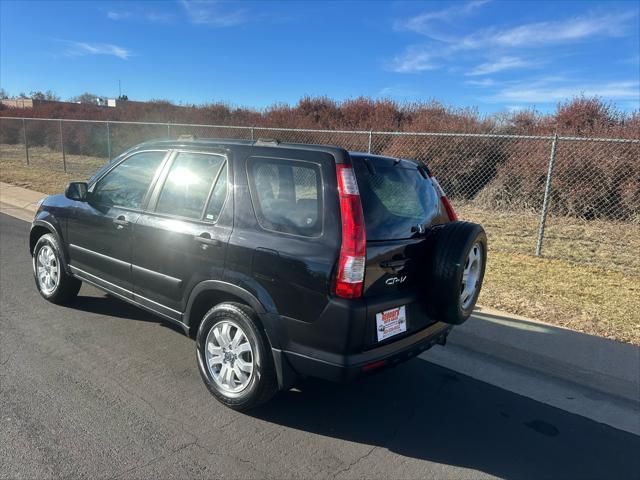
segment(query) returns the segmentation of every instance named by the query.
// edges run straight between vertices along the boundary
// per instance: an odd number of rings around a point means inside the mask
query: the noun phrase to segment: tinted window
[[[352,158],[362,202],[365,219],[367,240],[380,240],[409,238],[413,235],[412,227],[430,223],[434,216],[438,214],[438,198],[430,180],[424,178],[415,166],[407,166],[407,162],[398,163],[369,160],[371,168],[367,167],[362,158]]]
[[[251,192],[255,210],[259,222],[262,227],[270,230],[306,236],[316,236],[320,234],[322,229],[322,202],[319,166],[307,162],[289,161],[257,158],[251,160],[249,166],[251,182]]]
[[[135,209],[141,208],[144,197],[155,174],[166,154],[162,151],[153,151],[134,154],[121,163],[97,182],[93,190],[92,201],[99,204],[117,206]]]
[[[206,213],[205,218],[206,220],[217,221],[224,204],[227,194],[227,165],[225,163],[216,183],[213,190]]]
[[[225,159],[220,155],[180,152],[174,160],[164,184],[156,208],[156,212],[194,219],[200,219],[211,188]]]

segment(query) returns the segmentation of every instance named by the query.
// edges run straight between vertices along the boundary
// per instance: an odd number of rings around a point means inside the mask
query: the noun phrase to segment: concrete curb
[[[480,307],[465,324],[454,329],[449,338],[451,344],[464,350],[492,358],[614,397],[633,404],[636,409],[640,404],[640,347],[582,333],[562,328],[523,317]],[[4,213],[29,221],[34,215],[36,202],[46,194],[0,182],[0,202]]]
[[[42,193],[2,182],[0,182],[0,202],[15,208],[21,208],[33,213],[35,213],[37,202],[48,194]]]
[[[454,329],[448,338],[451,344],[469,351],[489,356],[504,362],[513,364],[627,401],[640,407],[640,347],[578,332],[521,317],[480,308],[465,324]]]

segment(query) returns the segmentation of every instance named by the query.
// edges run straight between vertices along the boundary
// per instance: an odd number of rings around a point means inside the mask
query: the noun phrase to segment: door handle
[[[205,248],[208,246],[218,246],[220,243],[220,241],[216,239],[211,237],[210,233],[205,232],[198,236],[194,236],[194,240],[202,244],[202,247]]]
[[[394,260],[380,262],[380,266],[384,269],[389,269],[393,271],[393,272],[397,272],[401,270],[405,267],[407,260],[408,259],[403,259],[399,260]]]
[[[113,222],[117,229],[122,229],[127,226],[131,224],[130,223],[126,218],[124,215],[119,216],[113,220]]]

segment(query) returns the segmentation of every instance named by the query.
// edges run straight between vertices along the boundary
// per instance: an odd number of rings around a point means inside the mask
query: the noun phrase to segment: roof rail
[[[255,141],[255,145],[279,145],[280,141],[276,139],[272,138],[259,138]]]

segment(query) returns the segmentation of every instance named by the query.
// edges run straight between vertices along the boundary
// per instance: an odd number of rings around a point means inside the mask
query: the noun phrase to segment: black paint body
[[[58,195],[47,197],[39,208],[32,226],[31,250],[37,238],[45,229],[55,234],[63,247],[65,267],[68,272],[122,299],[136,304],[182,326],[186,332],[193,332],[201,319],[203,298],[244,302],[257,311],[271,344],[281,388],[287,387],[297,375],[310,375],[337,381],[350,380],[362,373],[362,366],[385,358],[390,365],[411,357],[445,339],[452,326],[429,317],[427,309],[429,295],[424,268],[428,263],[428,236],[368,242],[364,290],[362,298],[350,300],[335,296],[333,289],[341,242],[341,219],[336,174],[336,163],[349,164],[358,158],[378,164],[394,163],[394,159],[350,153],[335,147],[226,140],[152,141],[138,146],[112,161],[89,180],[89,191],[100,178],[131,155],[146,150],[163,150],[167,154],[138,210],[104,207]],[[310,162],[318,166],[322,182],[322,230],[319,236],[305,237],[264,229],[258,222],[251,197],[247,160],[256,157]],[[228,167],[228,194],[219,218],[215,223],[158,214],[153,209],[176,151],[207,152],[225,155]],[[382,342],[377,342],[375,313],[406,304],[408,331]],[[449,222],[438,200],[429,216],[429,225]],[[401,283],[393,284],[393,277],[406,277]]]

